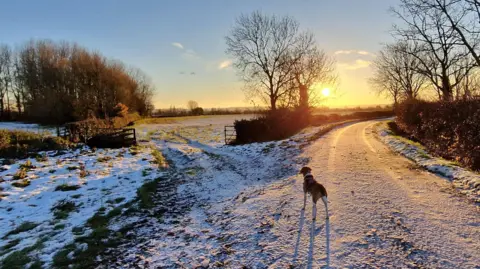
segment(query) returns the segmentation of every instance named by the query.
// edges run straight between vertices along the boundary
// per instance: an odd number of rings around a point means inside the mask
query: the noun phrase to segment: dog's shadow
[[[295,249],[292,261],[292,264],[296,264],[298,258],[298,254],[300,242],[301,236],[303,229],[305,218],[305,210],[301,210],[301,212],[299,220],[299,226],[296,243],[295,245]]]
[[[313,254],[315,238],[317,234],[319,234],[323,227],[324,226],[317,228],[319,229],[315,229],[316,225],[316,220],[313,220],[311,225],[310,234],[309,250],[308,255],[308,259],[307,268],[312,268],[313,264]],[[295,266],[297,265],[298,256],[300,244],[301,236],[303,229],[305,221],[305,210],[301,210],[301,213],[299,219],[299,225],[296,243],[295,245],[295,249],[293,257],[291,264]]]

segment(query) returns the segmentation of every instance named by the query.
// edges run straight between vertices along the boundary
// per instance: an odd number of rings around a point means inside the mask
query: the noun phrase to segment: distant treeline
[[[90,51],[75,43],[61,42],[55,42],[48,40],[32,40],[13,50],[9,45],[0,45],[0,118],[4,120],[11,119],[13,115],[18,119],[47,124],[59,124],[91,118],[107,118],[116,115],[115,107],[120,103],[128,107],[130,113],[136,112],[142,115],[148,115],[153,109],[151,100],[154,89],[146,75],[138,69],[129,67],[121,62],[108,59],[97,52]]]
[[[159,109],[154,112],[152,116],[157,117],[177,117],[181,116],[204,115],[224,115],[245,114],[256,114],[263,113],[266,109],[256,108],[220,108],[202,109],[201,115],[194,110],[181,108],[172,107],[167,109]]]

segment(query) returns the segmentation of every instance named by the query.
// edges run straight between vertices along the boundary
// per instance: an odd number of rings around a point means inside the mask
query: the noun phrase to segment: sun
[[[322,91],[322,95],[326,97],[328,97],[330,94],[330,89],[328,88],[324,88]]]

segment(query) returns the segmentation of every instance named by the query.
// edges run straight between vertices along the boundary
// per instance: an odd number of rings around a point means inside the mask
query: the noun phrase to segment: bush
[[[471,100],[469,101],[439,102],[411,101],[405,102],[399,105],[396,112],[397,116],[396,122],[399,128],[406,133],[423,144],[435,154],[448,159],[454,160],[466,166],[475,170],[480,170],[480,100]]]
[[[128,112],[129,108],[125,105],[121,103],[118,103],[113,109],[113,110],[115,114],[114,116],[117,117],[126,117],[128,116]]]
[[[130,125],[141,118],[138,113],[133,113],[120,117],[114,117],[109,119],[105,119],[91,118],[86,120],[68,123],[65,126],[69,132],[72,140],[77,142],[81,141],[85,141],[92,137],[103,133],[108,132],[116,128],[123,128]]]
[[[69,148],[72,144],[67,141],[58,137],[48,137],[38,134],[29,132],[21,131],[0,130],[0,155],[4,158],[25,158],[30,156],[35,157],[39,151],[62,150]]]
[[[299,110],[292,111],[285,109],[283,109],[268,113],[255,119],[249,120],[240,120],[235,121],[234,126],[236,133],[236,139],[233,144],[243,144],[257,142],[263,142],[284,139],[293,135],[308,126],[310,117],[308,112]]]

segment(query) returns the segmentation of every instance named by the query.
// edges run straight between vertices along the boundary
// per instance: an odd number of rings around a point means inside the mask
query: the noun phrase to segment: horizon
[[[125,1],[103,1],[99,3],[90,0],[79,3],[52,0],[40,3],[25,0],[6,3],[0,14],[0,23],[9,27],[1,27],[0,34],[3,38],[2,42],[16,47],[31,39],[46,39],[76,42],[83,47],[142,70],[151,78],[156,90],[153,100],[154,108],[184,107],[189,100],[196,100],[201,107],[248,107],[253,104],[246,100],[242,90],[243,84],[231,65],[233,60],[225,54],[225,39],[238,16],[259,10],[267,14],[290,15],[298,21],[301,29],[313,32],[320,48],[335,59],[340,85],[337,90],[341,96],[331,98],[321,106],[335,107],[387,105],[390,101],[378,96],[370,89],[367,80],[372,74],[370,65],[381,45],[391,39],[389,31],[394,20],[388,10],[397,0],[360,2],[351,0],[342,2],[322,2],[304,1],[300,4],[287,1],[235,2],[227,6],[218,1],[199,2],[193,1],[171,2],[143,1],[136,3]],[[89,9],[89,5],[95,7],[95,12]]]

